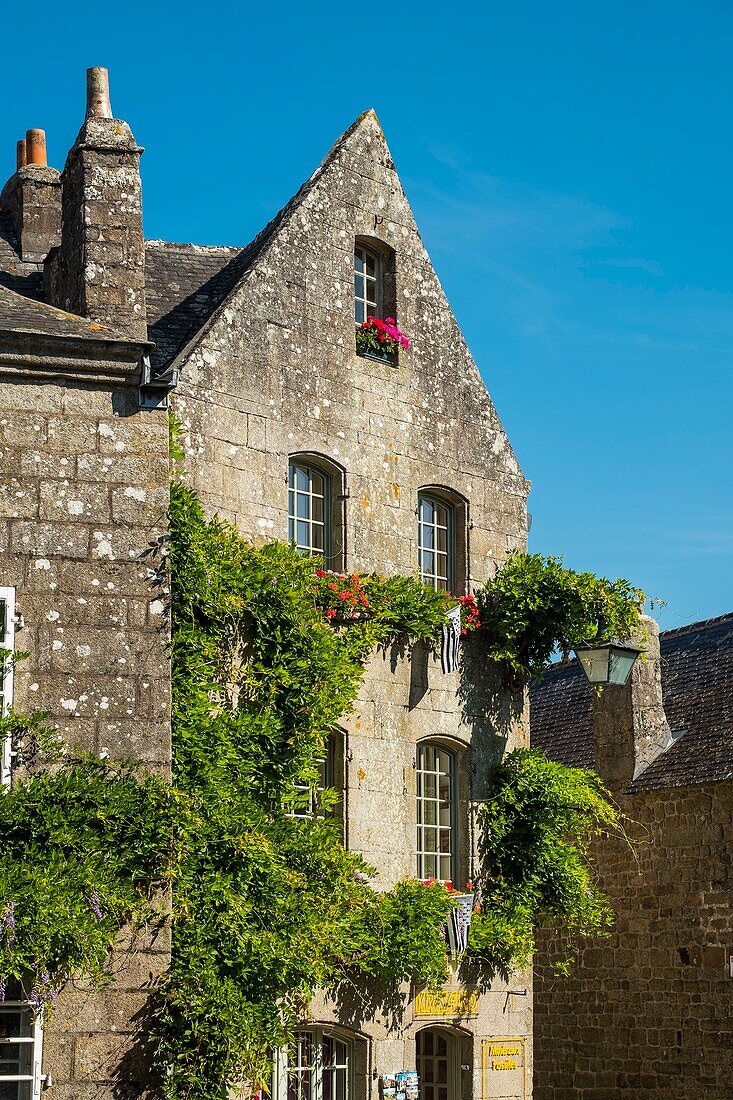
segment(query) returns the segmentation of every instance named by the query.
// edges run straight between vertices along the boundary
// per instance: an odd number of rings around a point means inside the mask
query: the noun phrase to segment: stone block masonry
[[[733,952],[733,833],[733,783],[723,783],[684,788],[673,788],[619,798],[620,806],[631,822],[632,850],[618,840],[597,843],[592,854],[617,917],[611,936],[588,943],[568,979],[551,973],[558,945],[547,931],[540,931],[536,961],[535,1045],[537,1070],[534,1100],[729,1100],[733,1094],[733,1016],[731,1012],[733,989],[729,960]]]
[[[71,750],[141,760],[146,767],[168,776],[170,769],[170,672],[161,617],[162,603],[152,588],[142,550],[167,528],[168,481],[167,420],[163,412],[138,410],[137,389],[65,382],[33,385],[18,378],[0,383],[0,584],[16,588],[16,608],[22,624],[16,635],[17,648],[28,654],[16,667],[14,705],[21,714],[45,710]],[[113,987],[100,994],[79,980],[66,987],[44,1037],[44,1065],[54,1082],[53,1095],[61,1100],[101,1100],[120,1095],[120,1080],[124,1080],[124,1097],[143,1095],[150,1077],[144,1025],[152,990],[168,969],[171,934],[164,920],[132,944],[123,942],[113,967],[118,976]]]

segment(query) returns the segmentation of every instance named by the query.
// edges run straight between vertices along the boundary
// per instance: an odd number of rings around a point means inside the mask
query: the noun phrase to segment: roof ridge
[[[242,251],[245,246],[239,245],[203,245],[190,242],[176,242],[166,241],[160,238],[145,238],[145,247],[151,246],[169,249],[177,251],[181,251],[189,249],[210,253],[225,252],[237,253]]]
[[[667,638],[704,629],[706,629],[727,621],[733,622],[733,611],[719,616],[701,620],[672,629],[660,632],[660,638]]]

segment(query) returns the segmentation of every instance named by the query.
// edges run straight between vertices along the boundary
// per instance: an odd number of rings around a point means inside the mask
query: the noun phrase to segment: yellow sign
[[[435,992],[423,991],[417,994],[415,1001],[415,1016],[420,1017],[458,1017],[473,1016],[478,1013],[478,994],[474,991],[463,989],[461,990],[447,990]]]
[[[483,1040],[482,1053],[484,1088],[483,1092],[484,1100],[496,1100],[503,1097],[526,1097],[527,1076],[525,1042],[524,1037],[496,1037]]]

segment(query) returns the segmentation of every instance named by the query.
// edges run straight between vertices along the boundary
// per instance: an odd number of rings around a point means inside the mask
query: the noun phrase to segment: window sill
[[[396,355],[390,355],[386,353],[380,354],[369,351],[361,351],[357,349],[356,354],[360,357],[366,358],[374,361],[386,363],[392,365],[396,365]]]

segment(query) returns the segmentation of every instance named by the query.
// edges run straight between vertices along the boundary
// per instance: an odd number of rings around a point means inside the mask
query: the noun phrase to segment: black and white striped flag
[[[455,671],[458,666],[458,658],[461,635],[461,610],[459,606],[447,611],[447,621],[442,627],[441,663],[443,673],[449,673]]]
[[[453,896],[457,905],[450,913],[447,928],[449,944],[452,958],[456,958],[465,952],[468,942],[468,935],[473,911],[474,893]]]

